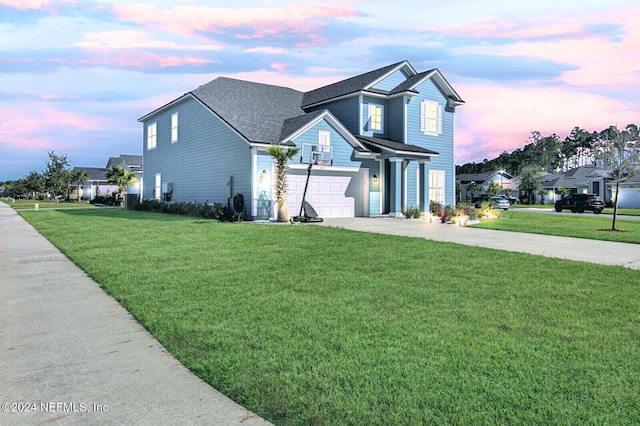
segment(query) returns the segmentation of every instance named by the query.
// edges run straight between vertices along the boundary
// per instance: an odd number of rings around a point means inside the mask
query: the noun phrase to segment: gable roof
[[[289,118],[299,116],[305,113],[300,106],[302,101],[303,93],[293,89],[277,86],[251,82],[224,77],[220,77],[190,92],[194,96],[242,135],[250,142],[265,143],[279,143],[284,122]]]
[[[460,182],[471,182],[473,181],[477,183],[481,183],[494,176],[502,174],[503,177],[507,179],[513,179],[513,176],[505,172],[497,171],[491,171],[487,172],[470,174],[461,174],[457,175],[457,180]]]
[[[84,171],[88,176],[88,181],[92,181],[105,182],[107,181],[107,176],[108,168],[84,167],[73,167],[72,171],[80,170]]]
[[[436,82],[438,86],[449,100],[453,102],[454,105],[464,104],[464,101],[453,88],[439,70],[436,68],[416,74],[409,77],[402,83],[392,90],[390,92],[391,95],[404,92],[416,92],[416,88],[424,81],[432,77]]]
[[[353,77],[310,91],[305,93],[302,102],[302,106],[305,107],[332,99],[364,90],[372,86],[383,77],[406,65],[410,67],[407,61],[404,61],[393,64]]]
[[[249,143],[291,145],[287,138],[306,128],[324,114],[331,121],[337,123],[338,130],[354,148],[363,152],[369,149],[355,137],[327,110],[307,112],[305,107],[339,97],[363,91],[385,95],[415,91],[415,87],[428,78],[434,78],[445,95],[459,103],[463,102],[437,69],[419,73],[405,60],[304,93],[290,88],[223,77],[219,77],[189,92],[167,104],[138,119],[139,122],[144,122],[178,104],[188,99],[194,99],[218,117]],[[400,70],[410,77],[391,91],[380,90],[372,88],[393,73]],[[406,147],[402,152],[410,151],[425,154],[438,155],[429,149],[424,152]]]
[[[302,102],[302,107],[306,108],[312,105],[321,103],[333,99],[365,91],[378,94],[387,95],[394,95],[406,92],[412,92],[417,95],[416,89],[425,79],[433,78],[448,99],[452,101],[454,106],[465,103],[438,69],[433,69],[419,73],[405,60],[353,77],[310,91],[305,93]],[[405,69],[409,77],[393,89],[389,91],[383,91],[372,87],[387,76],[400,69]]]

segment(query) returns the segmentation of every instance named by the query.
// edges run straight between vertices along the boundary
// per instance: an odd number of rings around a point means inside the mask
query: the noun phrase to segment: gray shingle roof
[[[362,90],[401,64],[407,61],[402,61],[381,68],[322,87],[305,93],[302,102],[302,106],[304,107],[345,95],[358,92]]]
[[[354,135],[359,140],[368,148],[375,152],[381,152],[383,149],[393,151],[409,152],[421,155],[439,155],[439,153],[431,150],[414,145],[398,142],[387,139]]]
[[[251,142],[266,143],[278,143],[285,121],[293,117],[297,117],[305,114],[301,107],[303,93],[290,88],[251,82],[223,77],[220,77],[190,92],[217,114],[226,122]]]
[[[282,127],[281,134],[279,140],[281,140],[289,136],[296,131],[314,120],[318,117],[326,112],[328,110],[320,110],[295,117],[286,119]]]
[[[488,171],[490,172],[476,173],[471,173],[461,174],[457,175],[457,180],[461,182],[469,182],[473,181],[477,183],[480,183],[485,181],[489,178],[497,174],[503,173],[506,178],[513,178],[513,176],[507,173],[502,172],[498,171]]]
[[[103,182],[101,181],[107,182],[107,177],[106,175],[109,169],[105,168],[85,167],[75,167],[71,170],[81,170],[85,172],[89,177],[88,181],[98,181]]]
[[[433,71],[434,69],[419,73],[408,78],[406,80],[391,91],[390,94],[394,94],[403,92],[413,90],[414,86],[418,83],[425,77]]]
[[[138,155],[122,154],[119,158],[123,160],[129,167],[141,167],[142,165],[143,157],[142,155]]]

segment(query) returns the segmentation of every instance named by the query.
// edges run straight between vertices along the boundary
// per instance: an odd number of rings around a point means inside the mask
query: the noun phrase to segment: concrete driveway
[[[640,245],[636,244],[609,242],[583,239],[479,229],[448,224],[432,223],[421,220],[409,220],[379,217],[381,218],[328,218],[317,225],[326,226],[331,226],[359,231],[422,238],[435,241],[444,241],[473,246],[539,255],[556,258],[588,262],[606,265],[615,265],[633,269],[640,270]]]

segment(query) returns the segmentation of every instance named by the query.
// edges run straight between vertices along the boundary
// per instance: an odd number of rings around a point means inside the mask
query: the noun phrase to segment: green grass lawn
[[[55,201],[36,200],[32,200],[21,199],[12,201],[6,200],[0,200],[13,208],[17,210],[26,209],[34,209],[34,205],[37,204],[39,209],[53,209],[76,208],[92,208],[95,206],[83,202],[79,203],[75,202],[61,202],[57,203],[57,205]]]
[[[640,424],[640,275],[638,271],[416,239],[313,226],[234,224],[118,209],[22,211],[22,215],[115,297],[177,358],[202,379],[237,402],[278,425],[353,425],[495,424],[522,425],[545,424]]]
[[[529,208],[551,210],[555,208],[553,204],[538,205],[518,204],[514,204],[516,205],[511,205],[510,209],[527,209]],[[617,214],[627,216],[640,216],[640,209],[618,209]],[[605,208],[603,211],[604,214],[613,214],[614,208]]]
[[[472,226],[480,228],[563,236],[640,244],[640,221],[618,217],[616,223],[616,228],[625,232],[616,232],[602,231],[611,229],[612,218],[586,212],[580,216],[571,215],[530,213],[521,211],[515,212],[505,211],[500,219],[482,219],[480,223]]]

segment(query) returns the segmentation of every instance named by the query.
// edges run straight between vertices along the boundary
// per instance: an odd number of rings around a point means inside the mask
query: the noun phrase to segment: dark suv
[[[597,214],[601,213],[605,206],[604,201],[598,198],[598,196],[594,194],[570,194],[555,202],[555,208],[556,212],[560,212],[564,209],[569,209],[574,213],[582,213],[586,210],[590,210]]]

